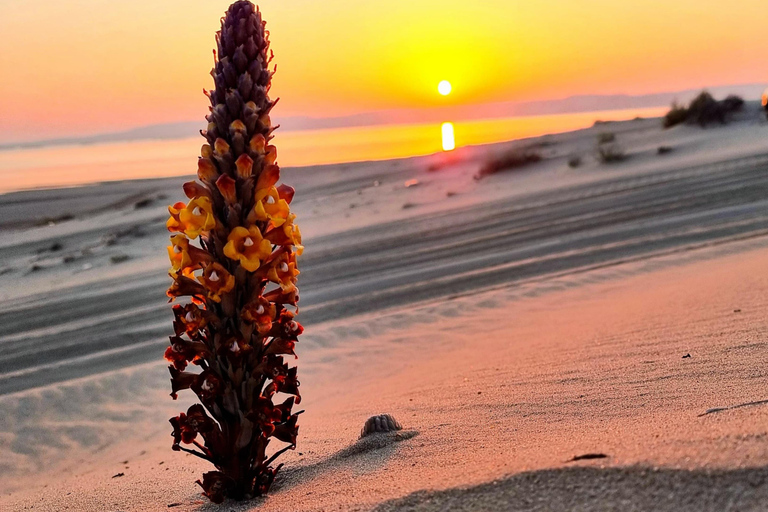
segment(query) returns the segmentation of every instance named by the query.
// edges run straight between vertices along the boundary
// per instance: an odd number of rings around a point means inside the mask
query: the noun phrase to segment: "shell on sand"
[[[395,420],[393,416],[388,414],[383,414],[370,417],[365,423],[361,431],[360,437],[361,438],[374,433],[382,433],[402,430],[401,424]]]

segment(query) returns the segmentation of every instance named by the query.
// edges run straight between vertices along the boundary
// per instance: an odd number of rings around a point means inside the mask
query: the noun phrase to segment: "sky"
[[[263,0],[260,5],[270,31],[278,69],[272,92],[281,98],[277,116],[331,117],[392,109],[425,109],[449,105],[467,106],[506,101],[534,101],[580,94],[642,94],[730,84],[768,82],[765,0],[734,0],[727,3],[697,0]],[[214,35],[228,0],[0,0],[0,129],[5,143],[122,130],[150,124],[202,119],[208,108],[201,89],[210,87]],[[447,97],[437,94],[437,83],[450,80],[454,91]]]

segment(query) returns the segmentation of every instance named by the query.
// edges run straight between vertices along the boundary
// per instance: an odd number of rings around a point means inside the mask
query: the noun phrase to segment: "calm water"
[[[70,186],[104,181],[189,175],[196,172],[196,162],[203,139],[197,136],[188,139],[127,142],[0,151],[0,192],[46,187]],[[442,124],[429,124],[391,125],[288,132],[278,132],[275,142],[279,150],[279,162],[284,167],[386,159],[431,154],[442,150]],[[625,120],[639,116],[652,117],[663,115],[667,108],[623,110],[458,122],[453,123],[456,147],[505,141],[521,138],[574,130],[590,126],[597,120]]]

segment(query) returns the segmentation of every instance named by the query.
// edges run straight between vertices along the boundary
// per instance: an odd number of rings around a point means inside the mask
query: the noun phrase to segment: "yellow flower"
[[[192,261],[188,251],[189,245],[189,241],[184,234],[178,234],[171,237],[171,241],[172,245],[167,248],[173,271],[176,272],[187,269],[192,266]],[[182,272],[187,276],[191,272]]]
[[[182,233],[171,237],[172,245],[167,248],[172,267],[172,275],[181,270],[183,275],[191,276],[194,271],[200,267],[202,262],[208,262],[212,260],[210,254],[203,250],[190,244],[189,240]]]
[[[170,216],[166,224],[168,230],[172,232],[176,232],[181,231],[181,223],[179,217],[179,213],[187,206],[182,202],[178,202],[168,207],[169,212]]]
[[[302,241],[301,233],[299,227],[294,222],[296,216],[295,214],[291,214],[283,226],[283,230],[287,239],[290,243],[296,247],[296,253],[300,256],[303,252],[304,247],[301,245]]]
[[[286,293],[295,289],[296,278],[300,273],[296,266],[295,254],[292,252],[288,252],[282,254],[274,260],[268,274],[268,278],[273,282],[280,285],[281,289]]]
[[[262,261],[270,256],[272,252],[272,244],[267,240],[263,239],[260,230],[256,225],[249,228],[238,226],[232,230],[228,238],[228,241],[224,248],[224,254],[231,259],[239,261],[241,266],[250,272],[256,271],[260,266]]]
[[[215,302],[221,302],[221,295],[226,294],[234,288],[235,282],[235,278],[221,265],[217,263],[210,263],[205,269],[202,276],[199,276],[198,279],[206,289],[208,297]]]
[[[258,332],[263,335],[269,332],[272,327],[272,322],[276,314],[276,306],[264,297],[260,297],[245,305],[241,312],[241,318],[256,325]]]
[[[274,186],[267,189],[257,190],[255,197],[255,203],[253,211],[253,215],[256,220],[263,221],[269,220],[274,227],[279,227],[285,223],[290,213],[290,208],[286,200],[280,198],[277,190]]]
[[[168,208],[171,216],[167,223],[168,229],[173,232],[181,232],[191,239],[198,237],[201,232],[213,229],[216,225],[216,221],[213,215],[211,200],[207,197],[198,197],[191,200],[186,206],[182,203],[178,203]]]
[[[266,238],[270,240],[273,244],[281,246],[288,246],[293,245],[296,249],[296,254],[300,256],[303,252],[304,247],[301,244],[302,241],[300,229],[294,222],[296,217],[295,214],[290,214],[285,222],[280,228],[270,230],[266,235]]]

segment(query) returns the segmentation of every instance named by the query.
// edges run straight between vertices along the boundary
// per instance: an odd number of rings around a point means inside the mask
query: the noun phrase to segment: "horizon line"
[[[753,83],[742,83],[635,95],[619,93],[613,94],[583,94],[543,100],[498,102],[473,105],[463,105],[417,109],[407,108],[372,111],[334,117],[290,116],[276,119],[282,131],[288,132],[405,124],[414,124],[435,122],[450,116],[454,122],[506,118],[582,113],[668,106],[674,101],[688,101],[688,97],[680,100],[679,95],[692,96],[702,91],[716,91],[722,94],[729,94],[733,92],[724,90],[740,88],[743,96],[755,95],[758,100],[765,84]],[[127,142],[145,140],[173,140],[197,136],[204,123],[204,119],[199,121],[193,120],[158,123],[133,127],[125,130],[102,132],[78,136],[37,139],[0,144],[0,151],[35,149],[56,146],[81,145],[95,145],[116,142]]]

